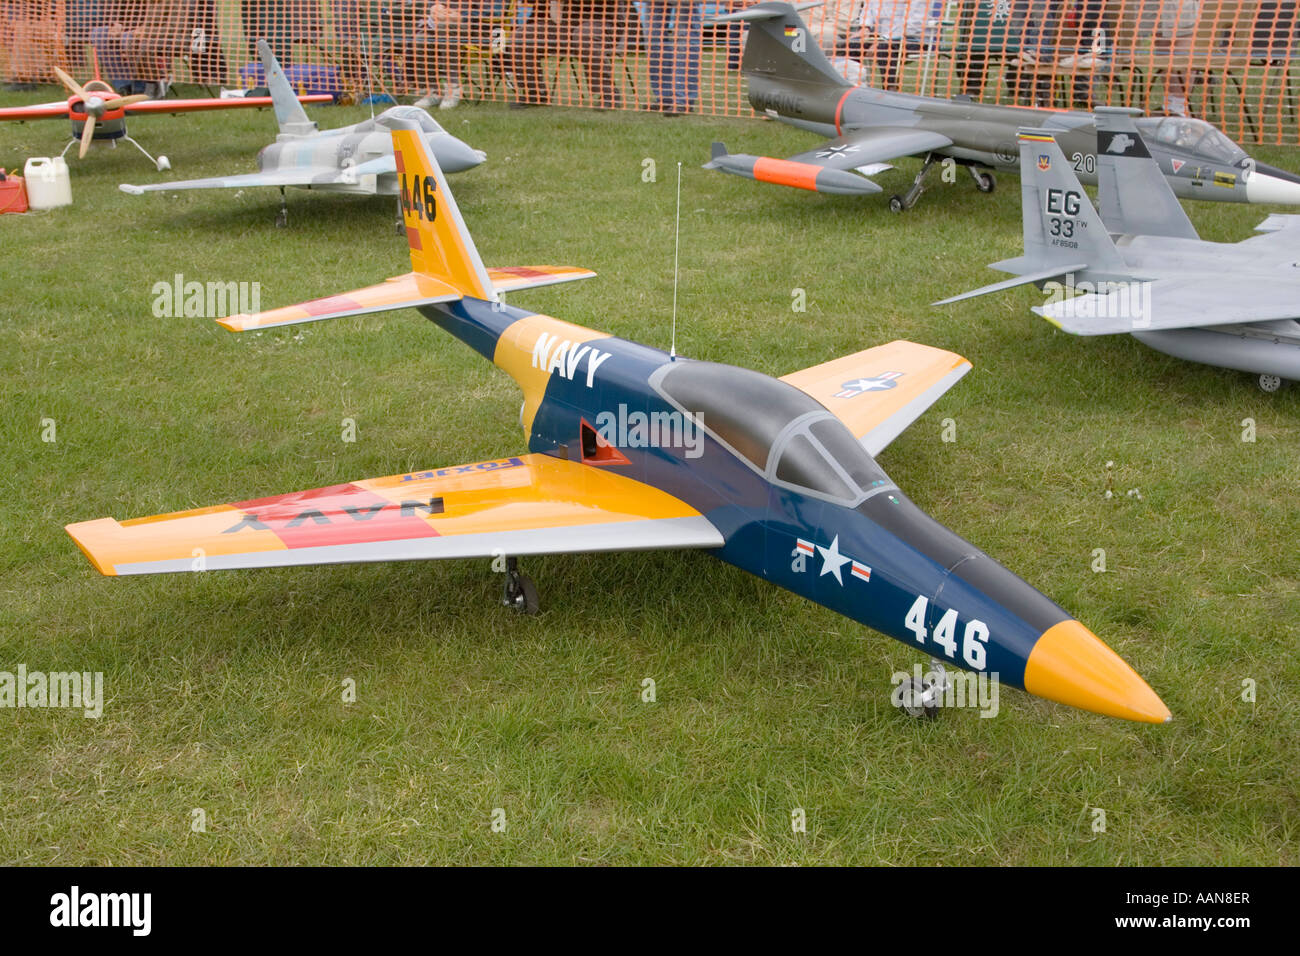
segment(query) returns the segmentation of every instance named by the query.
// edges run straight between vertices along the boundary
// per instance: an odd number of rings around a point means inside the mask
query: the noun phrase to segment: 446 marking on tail
[[[436,204],[435,200],[436,182],[433,176],[410,175],[402,174],[401,181],[399,202],[406,217],[412,216],[432,222],[436,217]]]

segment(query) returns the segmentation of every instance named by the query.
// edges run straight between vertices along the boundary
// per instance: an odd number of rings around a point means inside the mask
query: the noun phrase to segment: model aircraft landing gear
[[[930,152],[926,158],[921,168],[916,175],[913,183],[905,195],[892,195],[889,200],[889,208],[891,212],[900,213],[913,207],[924,191],[924,180],[931,167],[936,161],[936,155]]]
[[[992,193],[996,188],[997,182],[995,174],[990,170],[983,170],[973,166],[967,166],[968,170],[975,182],[977,189],[983,193]]]
[[[285,191],[285,187],[280,186],[281,205],[278,212],[275,224],[277,228],[283,228],[287,227],[287,216],[288,212]]]
[[[502,602],[504,606],[510,607],[521,613],[532,615],[538,613],[540,605],[537,590],[532,580],[518,571],[517,558],[508,556],[507,561],[506,579]]]
[[[1279,376],[1265,373],[1260,375],[1258,381],[1259,388],[1266,393],[1270,393],[1277,392],[1281,387],[1283,383],[1283,379]]]
[[[154,157],[135,140],[128,135],[121,137],[127,142],[132,144],[141,153],[154,164],[158,171],[164,171],[170,169],[170,162],[166,156],[162,155],[156,158]]]
[[[891,693],[891,703],[911,717],[922,719],[933,719],[937,717],[950,683],[944,664],[932,658],[930,662],[930,671],[921,678],[907,676]]]

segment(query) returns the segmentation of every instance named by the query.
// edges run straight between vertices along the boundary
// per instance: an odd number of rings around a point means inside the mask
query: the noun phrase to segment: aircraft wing
[[[125,112],[129,115],[155,113],[177,113],[212,110],[246,108],[264,108],[273,106],[273,97],[240,97],[146,100],[127,106]],[[299,95],[298,100],[303,103],[314,103],[333,102],[333,97],[328,94]]]
[[[190,180],[154,183],[145,185],[120,184],[119,189],[134,196],[146,193],[196,189],[234,188],[280,186],[316,185],[343,181],[337,169],[320,167],[305,167]]]
[[[881,187],[865,177],[888,169],[887,160],[952,146],[951,138],[937,132],[901,127],[872,127],[848,132],[813,149],[786,159],[727,153],[725,145],[714,142],[711,160],[705,167],[761,181],[826,193],[863,195],[881,192]]]
[[[112,575],[300,565],[614,551],[721,547],[725,540],[711,522],[694,509],[673,496],[611,470],[538,454],[350,483],[320,489],[120,522],[109,517],[70,525],[65,528],[99,571]]]
[[[66,99],[56,102],[15,107],[0,108],[0,121],[22,121],[36,119],[59,117],[66,117],[68,113],[68,105]]]
[[[850,170],[886,162],[890,160],[951,146],[953,142],[949,137],[933,131],[901,127],[872,127],[851,131],[816,148],[790,158],[790,161],[819,165],[829,168]]]
[[[898,340],[783,376],[781,380],[800,389],[819,401],[840,418],[873,456],[877,455],[972,367],[966,359],[952,352],[902,340]]]
[[[1077,335],[1101,335],[1215,326],[1300,318],[1300,282],[1255,275],[1233,277],[1169,278],[1137,283],[1119,284],[1110,292],[1084,294],[1032,309],[1065,331]]]

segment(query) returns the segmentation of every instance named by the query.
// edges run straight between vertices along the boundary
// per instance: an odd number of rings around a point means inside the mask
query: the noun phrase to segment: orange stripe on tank
[[[759,181],[817,191],[816,180],[821,167],[813,166],[808,164],[766,157],[757,158],[753,168],[754,178]]]

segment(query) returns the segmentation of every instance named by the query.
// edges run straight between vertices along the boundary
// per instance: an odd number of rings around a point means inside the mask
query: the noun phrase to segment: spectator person
[[[688,1],[647,0],[645,6],[649,78],[653,97],[647,108],[668,116],[677,116],[692,111],[697,104],[702,43],[702,4]]]
[[[437,101],[441,109],[450,109],[459,104],[463,96],[462,79],[462,50],[466,43],[490,43],[490,19],[482,8],[487,5],[468,0],[436,0],[428,3],[408,51],[418,66],[418,72],[432,81],[424,83],[429,92],[415,104],[426,108]]]
[[[887,90],[897,87],[902,64],[907,55],[921,50],[930,0],[863,0],[856,16],[856,26],[836,49],[835,53],[860,62],[869,57],[874,59],[882,74],[882,87]]]
[[[1199,14],[1199,0],[1161,0],[1158,21],[1159,45],[1168,50],[1173,58],[1179,59],[1191,56]],[[1189,70],[1185,66],[1168,70],[1166,74],[1166,89],[1163,107],[1166,113],[1182,116],[1189,116],[1187,94],[1189,78]]]
[[[826,0],[819,6],[809,8],[801,13],[812,39],[830,56],[843,39],[853,30],[861,0]]]
[[[612,54],[626,26],[630,4],[622,0],[538,0],[529,19],[515,27],[508,48],[508,55],[513,73],[517,99],[510,104],[513,109],[548,104],[552,98],[543,73],[545,56],[575,56],[582,68],[591,94],[602,109],[616,108],[621,105],[621,95],[613,81]]]

